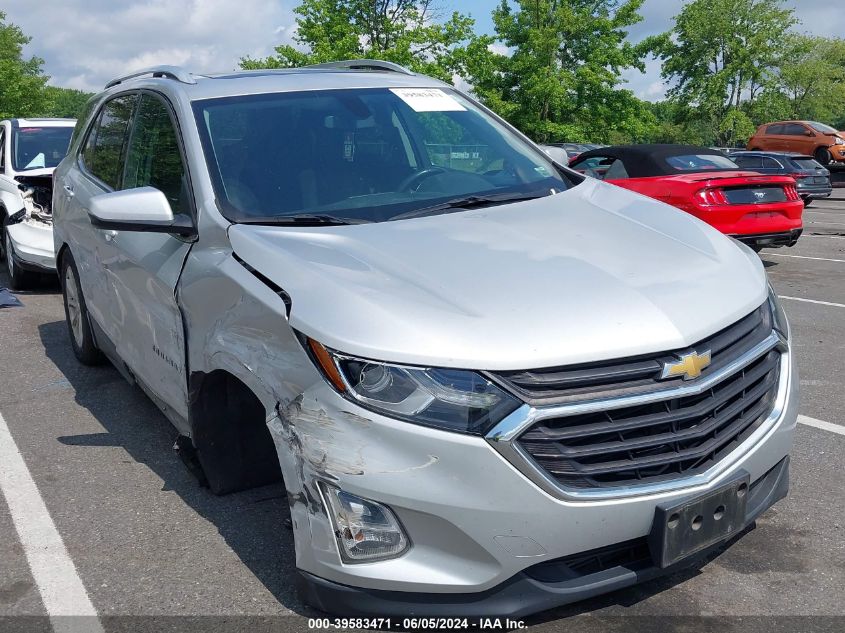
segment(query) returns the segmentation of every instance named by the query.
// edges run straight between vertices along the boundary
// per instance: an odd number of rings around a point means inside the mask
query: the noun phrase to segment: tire
[[[762,250],[763,246],[756,244],[750,244],[749,246],[754,252],[759,254]]]
[[[75,356],[84,365],[92,366],[101,364],[104,359],[101,351],[97,348],[91,328],[89,317],[79,281],[78,271],[72,256],[68,251],[61,259],[60,272],[60,279],[67,326],[72,348]]]
[[[27,289],[33,285],[35,275],[28,271],[23,270],[16,262],[14,256],[14,251],[7,230],[9,223],[8,216],[3,219],[2,236],[2,248],[5,264],[8,270],[9,276],[9,285],[12,290],[23,290]]]
[[[815,160],[824,166],[829,165],[832,160],[832,155],[827,147],[820,147],[815,150],[814,155]]]
[[[811,206],[811,205],[813,202],[813,200],[809,198],[806,198],[802,201],[804,202],[804,206],[805,208]]]

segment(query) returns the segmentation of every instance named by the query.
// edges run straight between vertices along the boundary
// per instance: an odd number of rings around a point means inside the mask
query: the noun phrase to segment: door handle
[[[74,194],[73,186],[66,184],[63,187],[65,192],[68,197],[72,197]]]

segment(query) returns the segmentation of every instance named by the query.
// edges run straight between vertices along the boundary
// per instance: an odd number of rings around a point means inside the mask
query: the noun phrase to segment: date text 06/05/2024
[[[456,618],[412,617],[404,618],[400,621],[395,619],[375,617],[371,618],[311,618],[308,622],[309,629],[341,630],[360,629],[389,630],[400,625],[403,630],[429,630],[444,629],[467,630],[506,630],[523,629],[527,625],[521,620],[514,620],[507,618]]]

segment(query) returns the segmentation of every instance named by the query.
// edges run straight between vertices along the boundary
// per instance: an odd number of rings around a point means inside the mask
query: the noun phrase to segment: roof
[[[13,118],[5,119],[10,121],[13,126],[24,127],[74,127],[76,123],[76,119],[68,118],[51,118],[43,117],[41,118]]]
[[[132,87],[166,86],[170,90],[181,92],[191,101],[230,96],[284,92],[336,89],[414,87],[452,87],[436,79],[404,70],[400,71],[391,69],[386,65],[384,69],[373,69],[369,64],[381,64],[367,60],[359,60],[363,67],[349,67],[321,66],[285,69],[270,69],[232,72],[217,74],[193,74],[175,67],[162,67],[140,71],[109,82],[106,89],[115,91]]]
[[[776,151],[754,150],[741,150],[732,152],[733,155],[748,156],[750,155],[761,156],[782,157],[796,159],[794,158],[809,159],[813,159],[814,157],[809,155],[796,152]]]
[[[669,144],[640,144],[638,145],[621,145],[604,147],[582,153],[577,157],[575,164],[579,163],[592,157],[608,157],[620,159],[624,165],[629,177],[635,178],[686,173],[693,173],[692,171],[678,170],[665,161],[670,156],[697,155],[712,155],[727,158],[722,152],[705,147],[691,145]]]

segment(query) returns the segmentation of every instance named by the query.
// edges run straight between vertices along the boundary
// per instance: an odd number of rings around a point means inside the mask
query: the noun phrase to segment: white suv
[[[55,260],[53,247],[51,203],[53,170],[66,155],[76,119],[24,118],[0,120],[0,220],[2,224],[2,237],[0,244],[9,273],[12,289],[21,289],[28,285],[34,273],[55,273]]]
[[[179,431],[182,455],[194,451],[210,487],[218,494],[283,479],[290,504],[300,589],[312,605],[343,614],[520,616],[628,585],[688,564],[727,542],[787,492],[790,449],[797,416],[797,382],[787,323],[757,255],[691,216],[655,200],[571,172],[477,102],[443,83],[382,62],[356,61],[309,68],[199,76],[168,66],[117,79],[95,99],[66,160],[56,169],[55,236],[71,345],[83,364],[106,357],[150,395]]]

